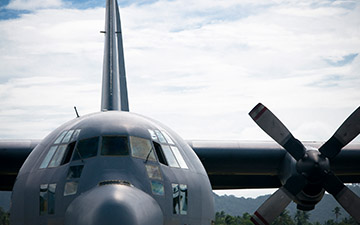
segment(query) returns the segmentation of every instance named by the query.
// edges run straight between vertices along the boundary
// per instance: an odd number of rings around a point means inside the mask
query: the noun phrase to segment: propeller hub
[[[312,149],[310,150],[306,150],[306,151],[303,157],[297,162],[296,167],[296,168],[298,172],[306,177],[308,181],[312,183],[316,183],[321,182],[326,172],[327,173],[330,169],[330,165],[329,160],[328,158],[323,156],[318,150],[314,150]]]

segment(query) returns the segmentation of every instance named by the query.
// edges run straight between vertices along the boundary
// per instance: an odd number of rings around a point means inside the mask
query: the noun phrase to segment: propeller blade
[[[335,133],[324,145],[320,147],[319,151],[324,155],[330,159],[334,158],[341,150],[341,149],[355,138],[360,132],[360,107],[358,107],[343,123],[338,129]]]
[[[295,138],[293,136],[290,132],[280,120],[268,109],[263,105],[259,103],[250,111],[249,115],[259,126],[262,129],[279,144],[284,148],[298,161],[303,157],[305,153],[305,149],[301,142]]]
[[[262,204],[254,214],[251,218],[251,221],[256,225],[267,225],[272,223],[281,213],[288,205],[292,200],[288,195],[285,188],[281,187]]]
[[[258,209],[251,218],[251,221],[256,225],[268,225],[272,223],[284,210],[289,204],[296,195],[304,188],[307,183],[306,178],[301,175],[294,175],[287,180],[285,185],[277,190],[274,194],[269,197]]]
[[[357,223],[360,223],[360,198],[347,187],[343,184],[341,180],[332,173],[330,173],[326,176],[325,180],[324,185],[325,190],[334,196],[335,198],[344,209],[355,219]]]

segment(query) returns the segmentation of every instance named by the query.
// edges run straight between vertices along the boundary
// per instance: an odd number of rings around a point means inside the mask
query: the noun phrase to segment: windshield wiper
[[[77,153],[82,163],[84,163],[83,157],[81,155],[77,147],[75,150]]]
[[[144,163],[147,163],[148,160],[150,155],[154,148],[152,146],[148,154],[147,153],[146,161],[145,159]]]

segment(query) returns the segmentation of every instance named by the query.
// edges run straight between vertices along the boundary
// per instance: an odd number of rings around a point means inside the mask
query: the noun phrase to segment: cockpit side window
[[[187,215],[188,203],[188,189],[186,184],[172,184],[173,194],[173,214]]]
[[[180,167],[172,151],[171,152],[171,148],[167,145],[162,145],[163,152],[165,156],[170,167],[175,167],[179,168]]]
[[[148,129],[149,133],[153,140],[153,143],[155,147],[156,153],[159,159],[160,163],[167,165],[171,167],[179,168],[188,169],[188,167],[179,149],[171,137],[167,132],[158,130],[154,130]]]
[[[65,153],[65,151],[67,147],[67,145],[59,145],[56,151],[56,152],[53,157],[48,166],[49,167],[56,167],[60,165],[63,157]]]
[[[70,141],[72,142],[77,141],[78,137],[80,133],[80,129],[76,129],[73,134]]]
[[[73,161],[76,160],[88,158],[92,157],[97,155],[98,147],[99,137],[92,137],[94,138],[82,139],[84,140],[79,140],[77,145],[74,151],[73,157]]]
[[[52,146],[49,150],[46,156],[42,162],[40,166],[40,169],[47,168],[47,167],[55,152],[57,148],[57,146]]]
[[[51,168],[60,166],[69,162],[76,143],[76,141],[80,132],[80,128],[75,130],[66,130],[61,133],[60,134],[56,139],[53,144],[48,151],[40,166],[40,170],[41,169],[49,167]]]
[[[176,145],[175,144],[170,136],[164,131],[160,132],[162,133],[168,143],[172,145]]]
[[[64,137],[62,141],[62,143],[68,143],[69,142],[71,137],[72,137],[72,135],[74,132],[74,130],[69,130]]]
[[[40,187],[40,200],[39,198],[40,202],[39,201],[40,208],[40,213],[38,214],[42,215],[46,214],[48,210],[48,184],[41,184]]]
[[[146,159],[152,161],[156,161],[156,159],[153,147],[150,140],[142,138],[131,136],[130,137],[130,144],[133,158],[134,157],[140,158],[142,159]]]
[[[48,189],[48,214],[55,214],[55,195],[56,187],[56,183],[52,184],[49,184]]]
[[[159,160],[159,162],[165,165],[169,165],[168,164],[165,157],[161,147],[161,145],[156,142],[153,142],[157,156]]]
[[[79,180],[81,176],[84,165],[75,165],[77,166],[72,166],[69,168],[64,189],[64,196],[68,196],[76,194],[78,189]]]
[[[114,156],[125,156],[129,155],[129,149],[128,138],[125,136],[103,136],[102,139],[101,151],[101,155]]]
[[[55,141],[54,144],[59,144],[62,140],[66,134],[67,132],[68,131],[63,131],[58,137]]]
[[[167,143],[167,142],[165,138],[159,130],[155,130],[156,136],[157,134],[158,140],[161,142],[159,143],[165,144],[163,143]]]
[[[39,214],[42,215],[51,214],[55,214],[55,199],[56,183],[52,183],[54,184],[41,184],[40,187],[39,206]]]
[[[76,142],[71,142],[73,143],[69,143],[65,152],[64,158],[62,163],[60,164],[62,165],[67,163],[71,161],[70,160],[74,150]]]
[[[188,167],[180,152],[178,148],[174,146],[170,146],[172,151],[180,166],[182,168],[188,169]]]

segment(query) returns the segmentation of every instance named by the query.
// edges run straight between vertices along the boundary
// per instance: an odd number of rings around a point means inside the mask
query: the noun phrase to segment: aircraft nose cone
[[[163,224],[163,214],[158,204],[151,196],[136,188],[123,185],[106,185],[102,186],[98,186],[84,193],[76,198],[69,206],[65,215],[65,224],[68,225],[116,225],[141,225],[139,224],[156,225]]]

